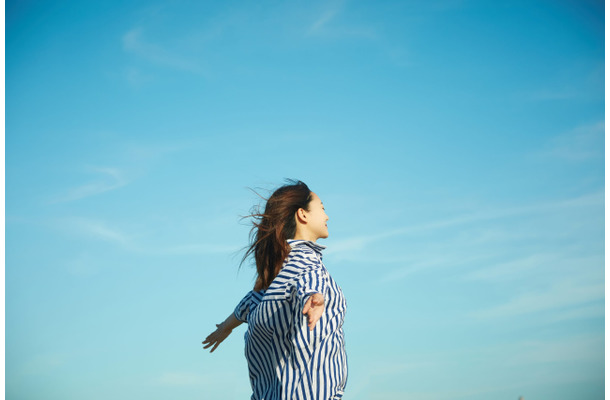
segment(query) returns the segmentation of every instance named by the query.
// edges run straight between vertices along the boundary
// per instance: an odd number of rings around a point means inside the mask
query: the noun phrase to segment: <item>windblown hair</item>
[[[287,184],[278,188],[266,201],[264,213],[260,213],[260,209],[245,218],[251,217],[253,225],[250,234],[250,243],[241,261],[240,266],[249,256],[254,255],[257,271],[257,277],[254,290],[266,290],[282,268],[283,262],[290,252],[290,247],[286,240],[294,238],[296,231],[296,224],[295,215],[298,209],[302,208],[309,211],[309,204],[312,199],[312,193],[306,184],[298,180],[287,180]]]

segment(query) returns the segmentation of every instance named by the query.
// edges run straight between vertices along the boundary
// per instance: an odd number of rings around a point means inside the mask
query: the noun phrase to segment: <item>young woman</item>
[[[316,243],[318,238],[328,238],[327,217],[321,200],[302,181],[292,181],[287,185],[278,188],[267,201],[264,213],[252,215],[256,218],[251,236],[252,241],[242,261],[254,254],[258,275],[254,288],[239,303],[232,314],[223,322],[202,342],[212,353],[234,328],[245,322],[249,325],[245,337],[245,351],[253,394],[251,400],[325,400],[342,398],[347,378],[347,363],[342,326],[346,309],[345,299],[340,288],[329,274],[322,261],[322,251],[325,247]]]

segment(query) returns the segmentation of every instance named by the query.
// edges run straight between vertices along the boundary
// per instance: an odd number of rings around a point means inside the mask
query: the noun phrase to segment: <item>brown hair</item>
[[[309,204],[312,198],[312,193],[306,184],[298,180],[287,180],[287,184],[276,189],[266,201],[264,213],[259,210],[244,218],[252,217],[253,226],[250,233],[250,243],[241,261],[240,266],[249,256],[254,255],[257,271],[257,279],[254,287],[256,291],[267,289],[282,268],[283,262],[290,252],[290,247],[286,241],[293,238],[296,233],[296,224],[295,215],[298,209],[302,208],[308,210]]]

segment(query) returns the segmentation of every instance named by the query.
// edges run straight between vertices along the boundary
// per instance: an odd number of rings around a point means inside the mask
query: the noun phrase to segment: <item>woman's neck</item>
[[[302,240],[307,241],[316,242],[317,238],[315,236],[308,232],[299,232],[298,229],[293,238],[295,240]]]

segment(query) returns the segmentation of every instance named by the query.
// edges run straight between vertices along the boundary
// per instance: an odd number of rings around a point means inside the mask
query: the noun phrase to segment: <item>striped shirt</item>
[[[313,242],[300,240],[288,240],[291,250],[280,272],[266,291],[250,292],[241,300],[234,312],[237,319],[249,323],[245,336],[245,351],[253,394],[250,400],[326,400],[342,398],[347,378],[347,361],[342,327],[346,310],[346,301],[340,288],[329,274],[322,262],[322,250],[326,247]],[[325,301],[323,314],[311,332],[307,324],[307,316],[302,313],[305,302],[314,293],[322,293]]]

